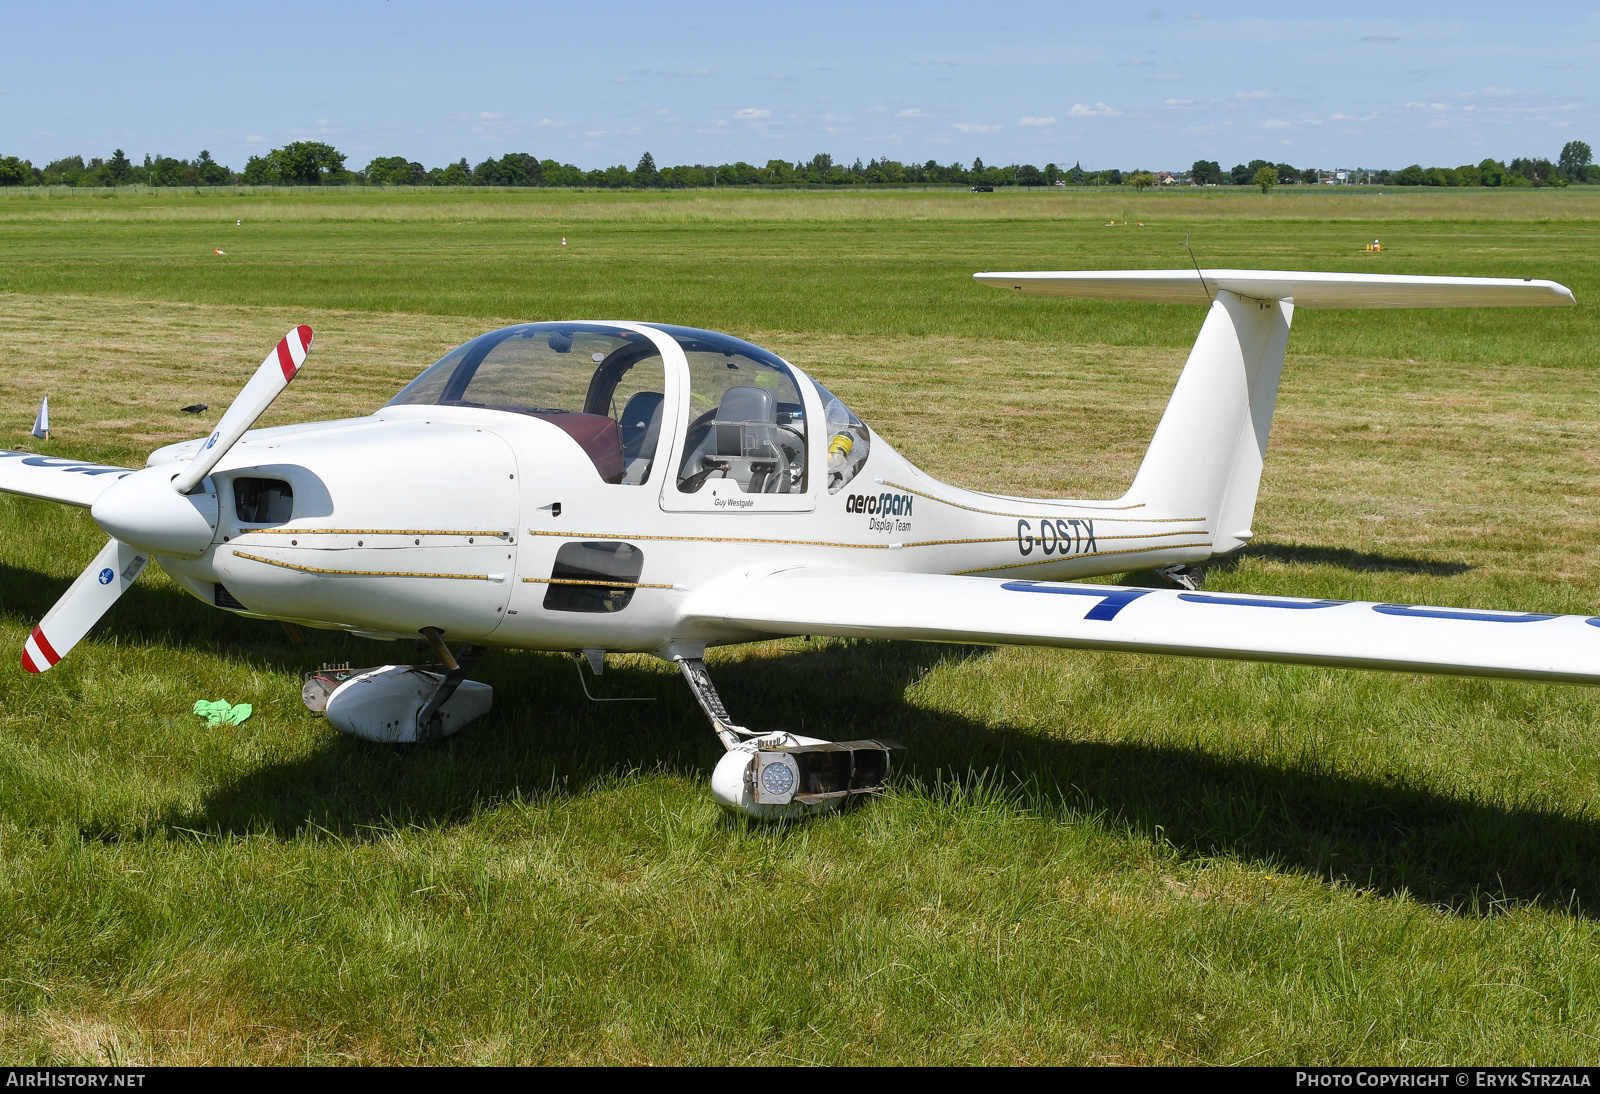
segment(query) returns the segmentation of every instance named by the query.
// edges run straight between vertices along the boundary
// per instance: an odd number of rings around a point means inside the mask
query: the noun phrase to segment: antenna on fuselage
[[[1185,241],[1182,245],[1190,253],[1191,259],[1197,274],[1200,278],[1203,290],[1206,294],[1208,300],[1208,304],[1214,302],[1189,241],[1191,231],[1186,231]]]

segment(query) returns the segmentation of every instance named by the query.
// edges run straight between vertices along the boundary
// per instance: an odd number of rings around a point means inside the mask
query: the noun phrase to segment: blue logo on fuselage
[[[114,572],[110,567],[102,570],[98,576],[99,583],[103,585],[109,585],[115,576]]]

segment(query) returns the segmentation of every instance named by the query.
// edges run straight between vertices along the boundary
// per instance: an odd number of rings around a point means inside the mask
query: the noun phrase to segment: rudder
[[[1227,553],[1248,541],[1293,312],[1292,300],[1261,300],[1218,291],[1126,499],[1175,516],[1204,516],[1212,530],[1213,554]]]

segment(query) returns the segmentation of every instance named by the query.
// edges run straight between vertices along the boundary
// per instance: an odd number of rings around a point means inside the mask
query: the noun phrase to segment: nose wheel
[[[731,811],[755,817],[771,819],[802,816],[839,807],[852,796],[884,791],[891,768],[890,751],[901,746],[881,739],[834,742],[783,732],[758,733],[732,722],[701,658],[679,658],[677,664],[727,752],[712,774],[712,791],[718,804]]]

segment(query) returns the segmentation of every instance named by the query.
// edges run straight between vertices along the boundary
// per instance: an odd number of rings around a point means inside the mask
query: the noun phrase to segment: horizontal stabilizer
[[[130,469],[62,458],[42,456],[33,453],[0,449],[0,491],[89,508],[110,484],[134,472]]]
[[[730,577],[696,592],[688,607],[693,617],[749,629],[750,635],[816,635],[966,643],[1003,643],[1600,685],[1600,619],[1580,616],[1292,598],[1221,592],[1185,592],[1058,582],[1012,581],[957,576],[794,568],[770,574]]]
[[[1548,306],[1571,306],[1576,302],[1570,289],[1551,280],[1217,269],[1158,270],[979,273],[973,275],[979,282],[1025,294],[1105,300],[1207,305],[1220,289],[1248,298],[1278,300],[1291,299],[1296,307],[1314,310],[1345,309]]]

